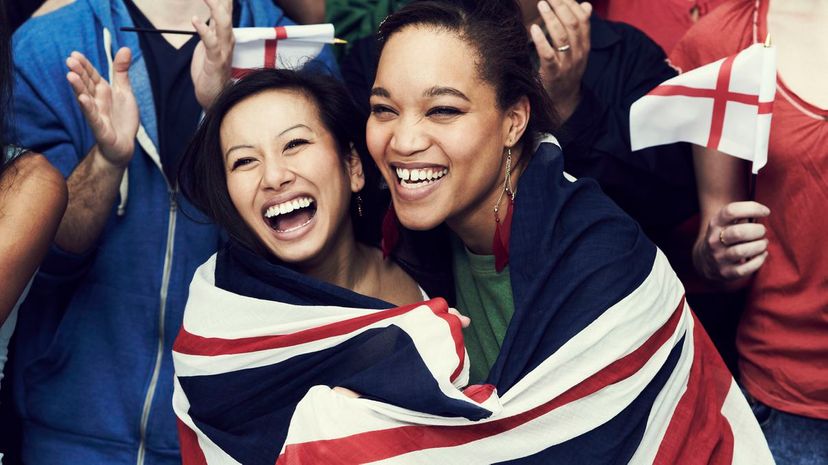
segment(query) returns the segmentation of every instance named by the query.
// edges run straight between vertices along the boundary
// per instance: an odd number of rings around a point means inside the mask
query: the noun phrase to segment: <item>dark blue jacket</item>
[[[170,180],[165,179],[153,147],[159,146],[155,113],[145,61],[136,34],[118,30],[133,23],[121,0],[77,0],[72,4],[23,24],[14,37],[15,80],[14,125],[20,144],[43,153],[67,177],[95,143],[66,78],[65,60],[74,49],[84,53],[105,78],[108,74],[108,59],[103,37],[105,29],[111,36],[111,52],[125,45],[134,52],[129,74],[139,106],[141,122],[147,136],[139,140],[128,168],[128,186],[122,184],[121,193],[93,250],[84,256],[70,255],[54,247],[44,263],[19,314],[13,385],[15,404],[23,420],[23,458],[27,464],[180,464],[176,424],[171,405],[173,372],[170,349],[181,323],[188,286],[195,269],[219,247],[219,232],[190,205],[178,197]],[[292,24],[271,1],[238,0],[240,26],[268,26]],[[329,49],[321,58],[335,69]]]

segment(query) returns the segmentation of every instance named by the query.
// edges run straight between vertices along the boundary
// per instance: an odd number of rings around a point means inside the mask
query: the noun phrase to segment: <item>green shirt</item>
[[[495,271],[495,260],[493,255],[477,255],[468,250],[458,238],[452,238],[454,271],[458,311],[471,318],[471,325],[463,330],[465,344],[470,361],[470,383],[474,384],[484,382],[500,351],[508,325],[514,313],[514,305],[508,265],[500,274]]]

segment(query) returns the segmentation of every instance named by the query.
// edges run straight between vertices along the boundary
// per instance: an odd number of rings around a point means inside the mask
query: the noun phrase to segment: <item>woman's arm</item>
[[[0,180],[0,280],[3,284],[0,290],[0,325],[4,322],[23,290],[45,255],[53,239],[66,207],[68,195],[65,181],[60,172],[56,169],[40,154],[26,154],[15,160],[4,172]]]
[[[748,222],[749,219],[769,216],[770,210],[765,206],[753,201],[745,201],[748,197],[748,180],[749,172],[746,162],[717,151],[693,145],[694,164],[696,172],[701,218],[701,225],[693,251],[693,263],[700,274],[709,280],[729,283],[727,287],[738,288],[747,284],[747,279],[761,267],[767,257],[768,241],[765,237],[765,228],[762,224]]]

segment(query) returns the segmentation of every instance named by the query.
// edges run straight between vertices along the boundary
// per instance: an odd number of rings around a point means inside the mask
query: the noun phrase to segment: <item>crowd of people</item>
[[[828,4],[817,0],[495,0],[325,1],[215,0],[54,0],[23,4],[6,0],[0,9],[0,275],[0,462],[31,464],[365,463],[388,459],[398,463],[533,463],[828,464],[828,261],[823,259],[828,163],[828,36],[817,33],[828,18]],[[668,78],[735,54],[770,35],[779,57],[767,165],[750,189],[749,163],[708,148],[682,142],[631,151],[629,106]],[[324,50],[301,69],[254,71],[232,78],[233,28],[322,23],[328,19],[349,44]],[[429,344],[394,318],[428,308]]]

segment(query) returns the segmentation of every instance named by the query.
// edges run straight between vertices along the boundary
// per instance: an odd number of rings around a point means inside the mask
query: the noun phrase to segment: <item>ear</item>
[[[528,125],[531,109],[528,97],[523,96],[517,102],[507,109],[505,113],[504,130],[504,134],[505,146],[512,148],[523,135]]]
[[[362,163],[358,153],[352,143],[346,161],[346,166],[350,181],[351,192],[358,192],[362,190],[365,184],[365,178]]]

